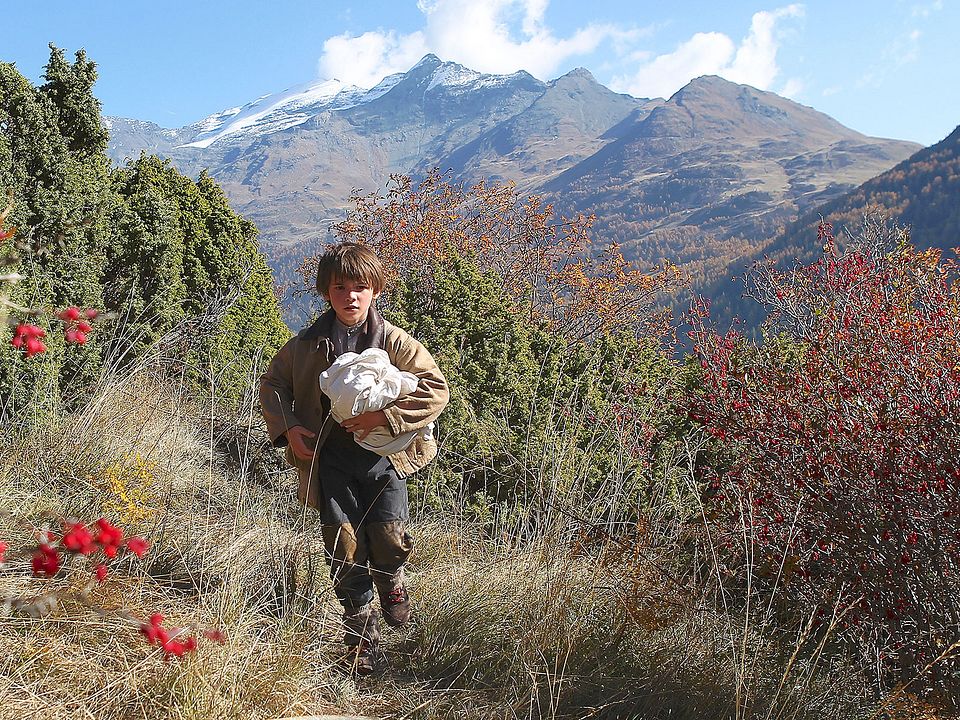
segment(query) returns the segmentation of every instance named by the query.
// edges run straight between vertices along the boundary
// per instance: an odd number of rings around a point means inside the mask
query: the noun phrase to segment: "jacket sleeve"
[[[304,424],[294,415],[294,400],[292,364],[295,343],[298,338],[292,338],[277,353],[260,379],[259,399],[269,435],[274,445],[282,448],[288,444],[286,433],[290,427]]]
[[[392,362],[398,369],[412,373],[418,377],[418,385],[415,391],[398,399],[383,409],[388,422],[391,433],[395,436],[422,428],[437,419],[449,400],[449,392],[446,380],[429,352],[423,345],[403,331],[397,329],[397,339],[388,345],[388,353]]]

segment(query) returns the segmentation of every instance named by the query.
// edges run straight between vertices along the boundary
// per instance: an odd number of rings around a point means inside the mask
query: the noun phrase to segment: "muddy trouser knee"
[[[368,523],[366,529],[370,566],[370,574],[378,593],[382,596],[397,587],[403,584],[403,568],[412,550],[413,544],[405,522],[400,520],[386,522]]]
[[[357,446],[351,441],[323,448],[318,469],[323,495],[321,514],[323,539],[335,594],[348,613],[368,605],[373,600],[373,582],[382,593],[402,582],[402,568],[412,549],[412,541],[406,527],[408,504],[406,484],[398,475],[389,460]]]

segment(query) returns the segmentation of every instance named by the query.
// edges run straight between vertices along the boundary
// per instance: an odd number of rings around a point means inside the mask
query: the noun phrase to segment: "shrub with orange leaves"
[[[536,197],[522,198],[511,183],[479,183],[468,188],[435,171],[417,183],[404,176],[393,176],[385,194],[355,195],[353,212],[334,229],[339,239],[371,245],[385,265],[391,278],[380,304],[382,311],[428,346],[450,382],[452,402],[439,423],[443,451],[429,481],[412,489],[436,500],[461,504],[465,494],[480,517],[487,518],[492,503],[516,504],[533,514],[550,512],[540,491],[551,485],[550,502],[570,502],[576,492],[598,493],[609,482],[627,485],[633,499],[670,419],[666,397],[675,387],[664,338],[670,334],[669,318],[655,308],[657,296],[679,277],[673,266],[644,271],[628,264],[615,246],[597,253],[589,234],[591,218],[555,219],[551,208]],[[315,259],[300,268],[306,279],[315,277]],[[627,512],[637,512],[637,503],[627,503]]]
[[[533,317],[548,322],[551,330],[571,341],[586,340],[603,333],[621,331],[660,338],[670,330],[665,314],[654,312],[654,304],[660,294],[680,281],[679,269],[669,264],[647,271],[635,267],[626,261],[615,244],[599,250],[590,234],[592,218],[581,215],[574,218],[555,218],[552,207],[537,196],[523,198],[512,183],[480,183],[467,187],[434,170],[417,183],[402,175],[392,175],[386,193],[354,194],[351,215],[333,228],[339,240],[367,243],[376,251],[392,279],[413,280],[426,295],[431,290],[435,270],[454,258],[470,258],[497,278],[505,299],[526,308]],[[311,258],[300,269],[308,282],[315,278],[316,258]]]

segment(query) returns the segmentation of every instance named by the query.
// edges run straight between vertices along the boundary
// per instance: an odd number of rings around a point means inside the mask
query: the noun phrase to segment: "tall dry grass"
[[[603,527],[585,486],[549,500],[552,511],[531,524],[519,508],[503,508],[491,524],[475,525],[458,513],[415,518],[416,550],[408,573],[417,616],[410,627],[383,632],[389,669],[360,683],[339,671],[340,617],[327,580],[313,514],[296,505],[292,478],[267,445],[251,398],[233,418],[217,417],[211,398],[196,400],[143,364],[103,384],[81,412],[51,421],[41,432],[4,434],[0,443],[0,540],[29,543],[29,529],[70,517],[91,521],[111,507],[130,532],[148,537],[154,546],[144,562],[123,562],[84,598],[85,574],[71,567],[52,580],[37,580],[11,562],[0,573],[0,598],[58,595],[59,607],[40,618],[14,613],[0,622],[0,718],[275,718],[335,712],[397,718],[852,718],[870,715],[859,673],[838,660],[812,662],[736,604],[718,602],[708,559],[689,550],[690,527],[679,527],[675,510],[657,510],[672,498],[653,495],[646,528]],[[202,640],[196,653],[169,663],[139,635],[135,619],[162,611],[169,625],[227,631],[225,645]],[[600,502],[628,495],[613,477]],[[683,478],[683,456],[662,471]]]

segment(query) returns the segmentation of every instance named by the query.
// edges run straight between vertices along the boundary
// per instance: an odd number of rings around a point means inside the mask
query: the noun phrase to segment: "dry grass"
[[[29,528],[67,516],[93,520],[116,491],[103,474],[131,468],[130,484],[150,485],[128,530],[148,537],[154,545],[144,563],[120,562],[106,583],[82,598],[86,574],[74,566],[51,581],[33,579],[10,563],[0,573],[0,598],[57,594],[59,609],[41,618],[13,614],[0,625],[0,718],[274,718],[339,712],[398,718],[851,718],[869,714],[859,704],[856,675],[843,666],[806,668],[798,661],[782,683],[790,652],[732,615],[715,612],[696,589],[668,583],[663,568],[676,567],[675,546],[657,549],[607,541],[572,542],[570,527],[547,527],[528,540],[490,534],[455,517],[417,521],[418,546],[409,573],[418,616],[410,627],[383,633],[390,667],[383,675],[358,683],[338,671],[339,615],[316,545],[315,518],[297,508],[289,473],[272,471],[272,452],[261,453],[262,435],[241,428],[256,425],[252,405],[233,427],[233,461],[221,453],[223,423],[211,423],[208,412],[143,369],[108,385],[81,414],[61,419],[34,437],[3,437],[0,446],[0,540],[27,544]],[[169,663],[140,636],[136,620],[161,611],[171,626],[226,629],[226,644],[202,641],[196,654]]]

